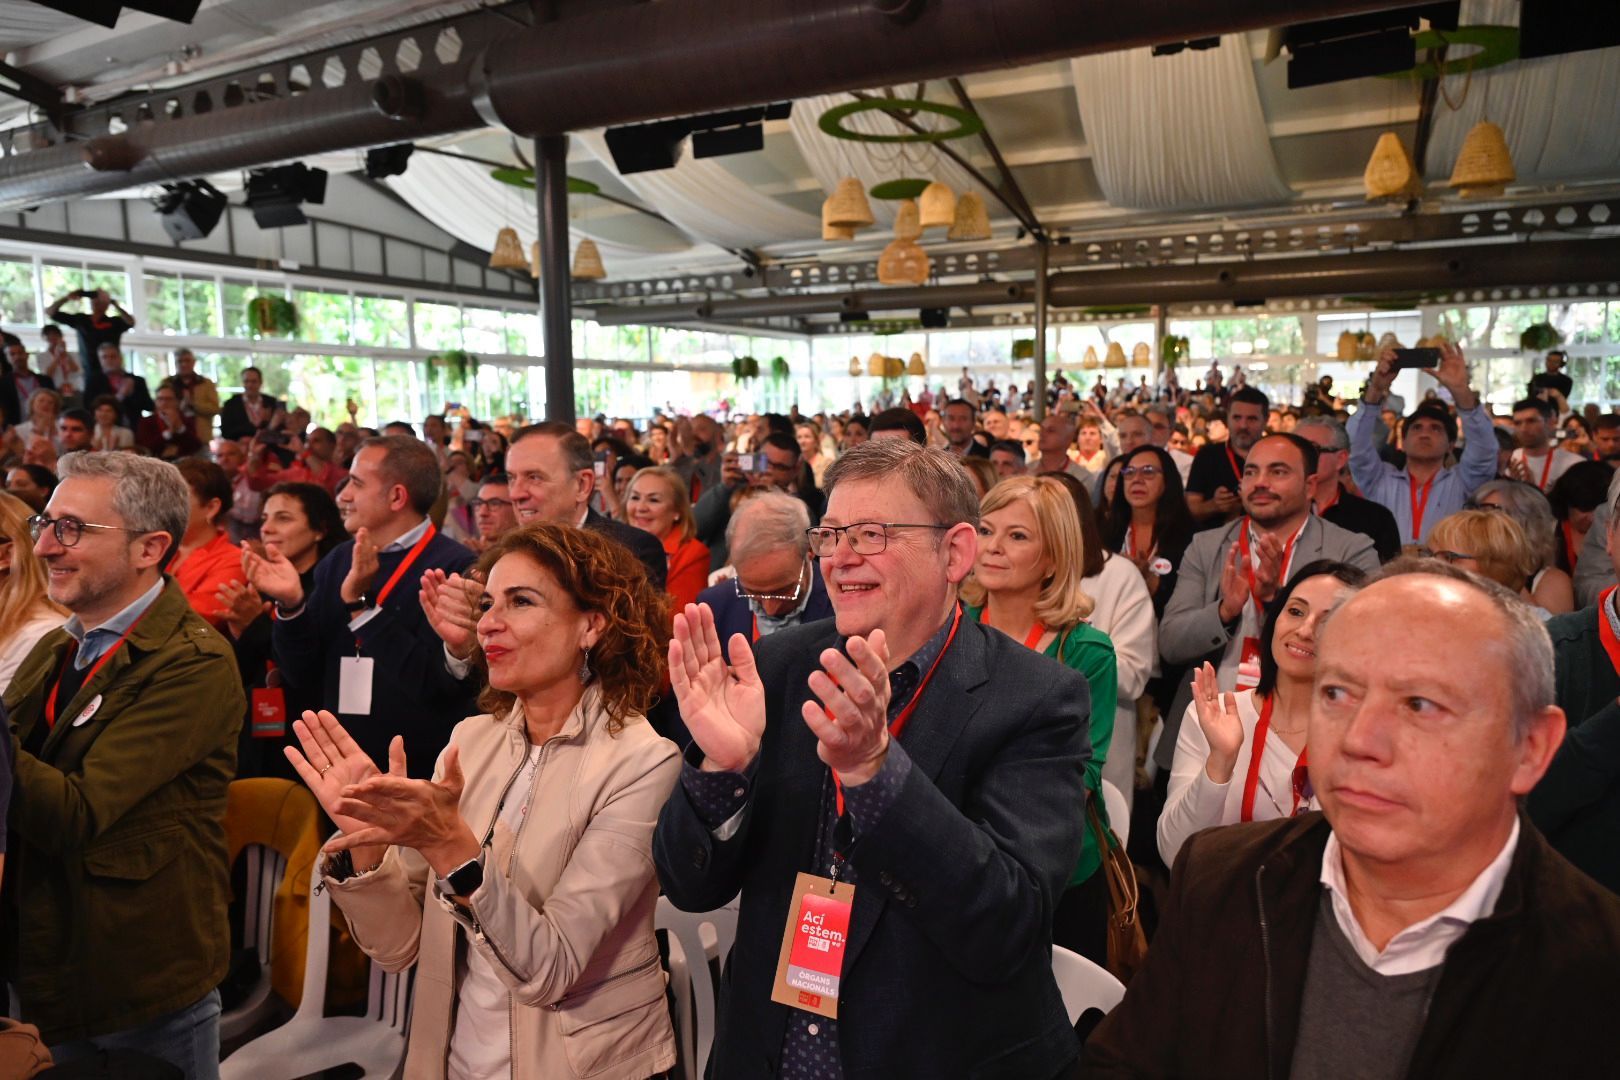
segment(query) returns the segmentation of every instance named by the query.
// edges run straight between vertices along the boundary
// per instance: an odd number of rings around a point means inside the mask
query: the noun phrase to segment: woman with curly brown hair
[[[481,557],[478,569],[487,575],[474,662],[488,673],[481,705],[491,711],[458,724],[430,782],[408,778],[402,740],[392,741],[389,774],[381,775],[330,713],[307,713],[294,727],[304,750],[287,755],[342,832],[329,845],[321,870],[361,947],[388,971],[418,965],[405,1076],[427,1078],[643,1078],[672,1069],[676,1056],[653,925],[657,890],[651,853],[652,826],[680,771],[676,746],[655,734],[643,717],[663,679],[670,623],[666,600],[627,549],[596,532],[542,523],[506,535]]]

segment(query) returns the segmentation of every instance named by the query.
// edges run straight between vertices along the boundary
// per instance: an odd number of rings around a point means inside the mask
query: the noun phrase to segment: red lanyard
[[[1421,542],[1423,520],[1435,477],[1431,476],[1423,485],[1421,503],[1418,497],[1418,489],[1416,479],[1409,475],[1409,493],[1412,524],[1412,539],[1414,543]]]
[[[384,603],[398,582],[436,534],[436,529],[430,522],[426,531],[413,547],[376,596],[374,606],[380,608]]]
[[[1223,444],[1223,448],[1228,459],[1237,482],[1241,484],[1242,476],[1242,470],[1236,457],[1231,447],[1230,440]]]
[[[1567,520],[1560,525],[1564,541],[1566,556],[1569,570],[1572,574],[1576,568],[1578,553],[1573,538],[1573,531],[1570,523]]]
[[[751,616],[752,620],[752,631],[751,638],[752,642],[757,643],[760,639],[760,635],[757,614]]]
[[[1600,640],[1610,659],[1616,673],[1620,675],[1620,639],[1616,635],[1610,620],[1611,603],[1617,587],[1611,586],[1601,594],[1599,602],[1598,623]]]
[[[1538,488],[1544,492],[1546,491],[1551,468],[1556,451],[1556,448],[1550,448],[1545,456],[1541,478],[1538,484]],[[1529,456],[1526,451],[1525,458],[1527,466]]]
[[[1264,605],[1259,595],[1254,570],[1250,556],[1249,534],[1250,528],[1250,520],[1245,518],[1238,540],[1243,566],[1255,604],[1257,615],[1263,611]],[[1286,582],[1295,543],[1303,531],[1304,523],[1290,539],[1285,546],[1281,564],[1278,585]]]
[[[957,604],[954,615],[951,630],[940,652],[912,695],[908,703],[888,726],[892,738],[898,739],[918,705],[925,691],[952,643],[959,627],[962,611],[961,606]],[[845,814],[845,803],[841,783],[835,771],[833,774],[837,811],[840,818]]]
[[[95,661],[80,684],[80,689],[90,684],[101,669],[124,644],[147,613],[143,611],[140,615],[112,646]],[[65,677],[68,664],[72,663],[78,648],[76,641],[68,650],[64,664],[48,696],[45,707],[45,712],[48,729],[54,729],[56,718],[57,700],[62,681]]]
[[[1033,624],[1023,643],[1025,647],[1034,650],[1041,639],[1047,632],[1048,628],[1037,619]],[[988,603],[979,611],[977,621],[982,624],[988,611]]]
[[[1343,491],[1343,487],[1336,484],[1334,497],[1331,502],[1317,505],[1316,512],[1318,516],[1322,516],[1342,499]]]
[[[1253,820],[1253,811],[1260,769],[1265,749],[1274,703],[1273,696],[1267,696],[1263,701],[1251,745],[1251,756],[1242,797],[1240,822],[1249,822]],[[1289,817],[1297,813],[1305,790],[1308,747],[1301,751],[1292,775],[1292,802]]]
[[[1133,521],[1128,528],[1127,540],[1128,548],[1125,554],[1134,558],[1138,552],[1138,546],[1136,538],[1137,526]],[[1152,544],[1143,554],[1151,556],[1156,548],[1156,544]],[[1152,533],[1152,528],[1150,525],[1149,530],[1150,540]]]

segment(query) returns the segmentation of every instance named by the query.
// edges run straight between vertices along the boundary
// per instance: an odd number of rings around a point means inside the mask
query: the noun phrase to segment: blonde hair
[[[685,482],[676,470],[668,466],[654,466],[640,469],[632,477],[626,492],[626,503],[629,494],[644,478],[651,477],[661,479],[670,490],[670,498],[677,512],[676,526],[683,542],[691,540],[695,535],[695,521],[689,492]]]
[[[14,496],[0,491],[0,535],[11,540],[10,570],[0,586],[0,640],[11,640],[24,624],[44,609],[66,616],[68,612],[49,599],[44,564],[36,555],[27,520],[31,515],[29,507]]]
[[[981,501],[980,519],[1017,501],[1026,502],[1034,515],[1044,553],[1054,566],[1053,574],[1045,583],[1033,608],[1038,619],[1050,629],[1064,631],[1085,620],[1093,611],[1095,603],[1082,589],[1084,546],[1074,502],[1067,488],[1051,477],[1009,477],[995,485]],[[961,587],[962,596],[971,606],[982,607],[988,600],[988,591],[970,574]]]
[[[1432,550],[1446,549],[1473,556],[1483,576],[1517,592],[1525,587],[1531,577],[1542,564],[1525,530],[1508,514],[1494,511],[1464,510],[1451,515],[1437,523],[1428,535],[1427,546]]]

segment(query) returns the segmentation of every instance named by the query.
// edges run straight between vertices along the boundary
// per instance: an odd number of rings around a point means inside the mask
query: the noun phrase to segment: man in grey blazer
[[[1312,512],[1319,449],[1300,436],[1278,433],[1257,441],[1244,464],[1240,494],[1246,513],[1223,528],[1196,533],[1181,562],[1176,587],[1162,618],[1159,632],[1160,652],[1166,665],[1195,667],[1206,660],[1215,664],[1222,689],[1252,687],[1258,679],[1258,635],[1264,616],[1263,608],[1296,570],[1322,558],[1351,563],[1372,574],[1380,565],[1371,538],[1327,523]],[[1190,698],[1185,681],[1167,716],[1154,758],[1166,771],[1170,768],[1182,715]]]

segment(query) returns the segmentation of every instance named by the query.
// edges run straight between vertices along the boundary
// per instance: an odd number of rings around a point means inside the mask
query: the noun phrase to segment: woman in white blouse
[[[1184,841],[1202,828],[1291,816],[1313,806],[1314,798],[1305,783],[1306,739],[1316,661],[1316,644],[1322,621],[1345,597],[1365,582],[1365,572],[1348,564],[1322,559],[1300,569],[1268,607],[1259,640],[1261,673],[1258,685],[1251,690],[1219,694],[1214,666],[1206,662],[1195,674],[1192,699],[1179,731],[1165,808],[1158,821],[1157,842],[1165,864],[1172,865]]]

